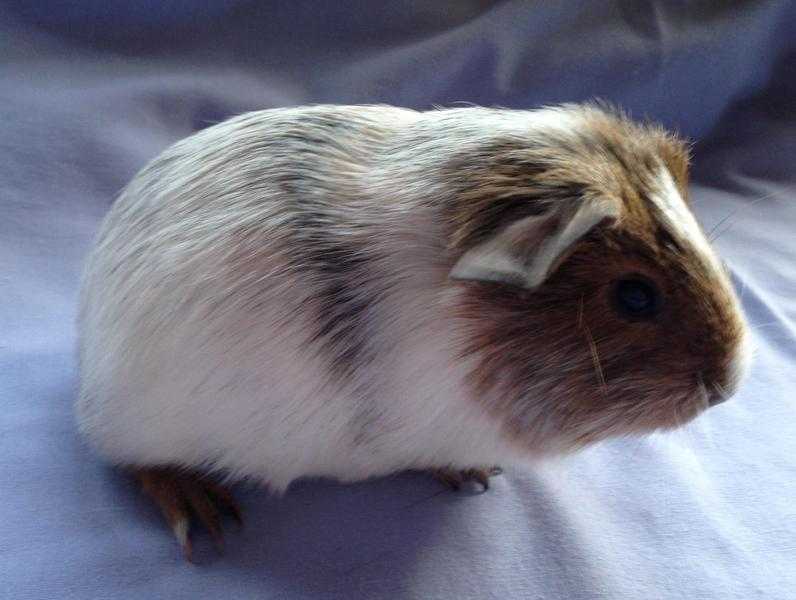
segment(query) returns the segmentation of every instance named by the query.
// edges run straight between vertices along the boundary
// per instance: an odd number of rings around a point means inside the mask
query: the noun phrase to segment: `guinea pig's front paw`
[[[238,505],[229,491],[224,487],[203,475],[173,468],[136,468],[131,470],[142,486],[143,491],[155,501],[175,535],[187,560],[192,561],[191,525],[194,518],[199,520],[211,535],[219,551],[223,551],[223,538],[220,514],[224,513],[233,517],[241,525],[242,519]]]
[[[484,491],[489,490],[489,478],[498,475],[502,474],[502,468],[498,466],[492,466],[490,467],[479,467],[460,470],[449,468],[439,468],[431,470],[432,476],[451,489],[455,491],[459,491],[464,483],[470,481],[474,481],[481,485]]]

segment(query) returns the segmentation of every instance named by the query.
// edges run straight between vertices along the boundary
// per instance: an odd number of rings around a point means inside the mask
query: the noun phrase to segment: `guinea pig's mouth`
[[[686,424],[707,410],[711,405],[711,394],[704,385],[700,385],[695,393],[683,400],[673,403],[671,425],[666,429],[672,429],[680,427]]]
[[[683,391],[666,399],[662,403],[648,405],[643,415],[636,414],[629,427],[627,433],[631,435],[642,435],[652,433],[656,431],[670,431],[685,426],[712,406],[710,390],[703,384],[699,384],[694,390]]]
[[[731,395],[732,394],[717,383],[707,386],[701,379],[698,384],[700,394],[709,407],[715,406],[728,400]]]
[[[697,386],[697,389],[682,390],[665,398],[655,395],[616,404],[606,412],[592,419],[581,419],[577,421],[570,421],[563,429],[571,431],[572,449],[582,448],[593,443],[616,437],[633,437],[646,435],[659,431],[670,431],[685,426],[711,406],[709,390],[704,386]]]
[[[690,381],[680,381],[678,385],[668,384],[667,393],[661,394],[661,385],[642,390],[637,387],[631,389],[625,387],[615,390],[622,399],[604,406],[589,417],[585,417],[582,413],[569,413],[560,423],[560,431],[568,433],[564,436],[569,442],[569,450],[575,450],[610,438],[643,436],[662,431],[671,431],[685,426],[713,406],[728,399],[729,395],[726,391],[706,383],[700,377]]]
[[[661,410],[657,415],[659,422],[654,424],[654,417],[648,427],[647,432],[654,430],[671,430],[684,426],[710,408],[727,400],[732,394],[717,384],[707,385],[702,378],[698,377],[695,386],[689,391],[671,397],[665,404],[666,408]]]

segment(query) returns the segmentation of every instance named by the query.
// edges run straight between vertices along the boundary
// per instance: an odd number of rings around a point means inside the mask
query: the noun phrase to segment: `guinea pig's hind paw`
[[[192,562],[191,524],[195,518],[209,531],[219,552],[223,552],[223,536],[221,524],[221,513],[229,514],[242,526],[241,512],[231,493],[224,487],[216,483],[205,476],[173,468],[139,468],[133,470],[145,493],[152,498],[159,507],[180,545],[187,560]]]
[[[459,491],[464,483],[470,481],[474,481],[481,485],[484,491],[489,490],[489,478],[501,474],[503,470],[498,466],[492,466],[490,467],[480,467],[461,470],[446,468],[432,469],[432,474],[438,481],[455,491]]]

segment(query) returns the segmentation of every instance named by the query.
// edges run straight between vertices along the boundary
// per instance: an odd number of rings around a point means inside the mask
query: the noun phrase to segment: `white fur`
[[[710,270],[711,274],[725,281],[726,275],[715,254],[695,218],[678,191],[671,175],[667,169],[663,168],[658,175],[659,191],[651,196],[652,201],[662,213],[664,221],[669,225],[669,229],[677,237],[679,241],[691,247],[704,265]]]
[[[676,236],[679,242],[689,247],[707,272],[710,279],[715,281],[717,286],[724,286],[729,290],[733,290],[726,270],[711,247],[706,237],[691,211],[678,191],[671,175],[667,169],[662,169],[658,177],[659,193],[651,195],[651,199],[659,209],[672,234]],[[736,347],[730,368],[734,387],[744,378],[750,366],[752,353],[747,331],[745,327],[741,332],[743,337],[741,343]],[[727,296],[727,301],[732,303],[735,313],[741,314],[740,305],[735,294],[731,292]]]

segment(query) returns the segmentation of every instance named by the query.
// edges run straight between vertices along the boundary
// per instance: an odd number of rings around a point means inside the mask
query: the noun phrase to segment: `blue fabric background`
[[[16,0],[0,4],[0,597],[16,600],[59,598],[341,598],[751,599],[796,597],[796,303],[796,3],[784,0],[733,2],[687,1],[493,2],[469,0],[372,2],[122,1],[45,2]],[[237,489],[249,521],[243,531],[229,530],[227,553],[217,558],[204,535],[198,538],[201,566],[185,564],[156,511],[130,482],[100,462],[77,437],[70,412],[76,385],[73,318],[80,266],[99,221],[124,183],[167,144],[242,110],[315,102],[386,102],[420,108],[460,101],[516,107],[597,97],[617,102],[637,116],[651,116],[695,139],[695,208],[730,265],[755,331],[756,358],[752,374],[739,395],[677,433],[607,443],[566,460],[499,476],[488,494],[449,494],[425,476],[406,474],[350,486],[302,481],[280,499],[256,489]]]

